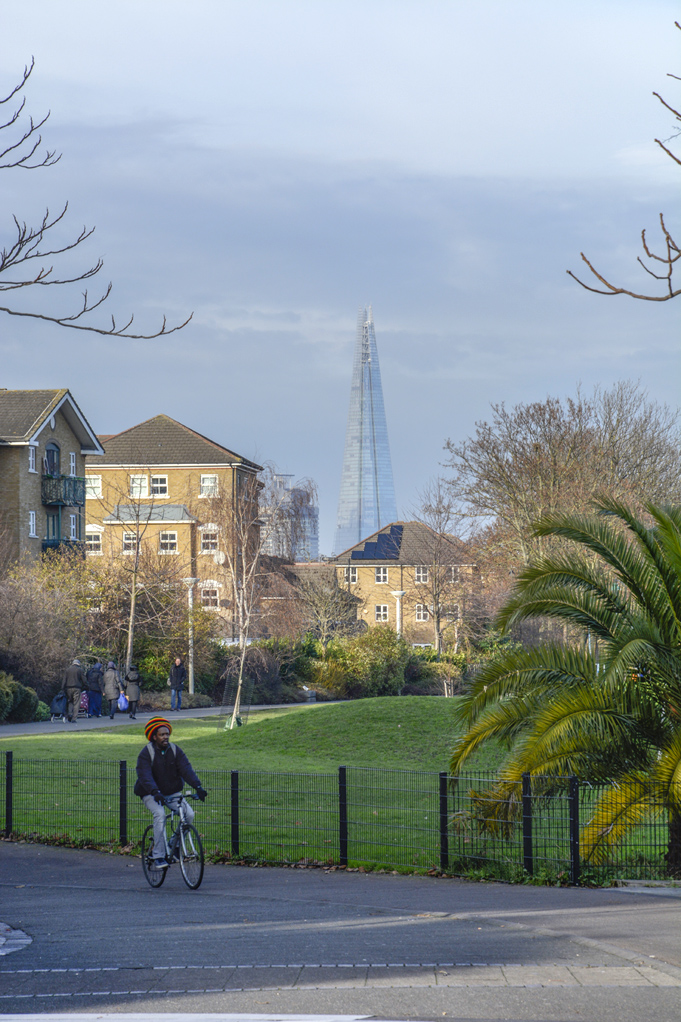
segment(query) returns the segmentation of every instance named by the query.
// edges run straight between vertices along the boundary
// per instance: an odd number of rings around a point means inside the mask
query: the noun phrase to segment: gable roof
[[[463,558],[459,541],[454,537],[442,536],[422,522],[396,522],[388,525],[343,552],[332,559],[335,563],[356,565],[384,563],[388,564],[415,565],[428,563],[429,559],[436,550],[440,562],[456,564],[461,563]]]
[[[52,390],[0,390],[0,445],[17,445],[28,444],[35,441],[48,420],[58,412],[62,414],[80,444],[82,453],[101,455],[103,450],[94,432],[80,410],[67,388]]]
[[[209,465],[213,466],[238,464],[251,471],[260,471],[261,467],[166,415],[161,414],[117,434],[102,436],[105,453],[104,464],[135,466]]]

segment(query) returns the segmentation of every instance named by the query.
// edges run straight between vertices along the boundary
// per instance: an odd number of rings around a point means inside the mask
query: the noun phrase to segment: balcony
[[[42,549],[43,553],[49,550],[54,550],[60,548],[64,550],[68,549],[77,553],[84,558],[85,556],[85,544],[80,540],[73,540],[63,537],[59,538],[55,537],[51,537],[42,540]]]
[[[41,496],[43,505],[55,506],[80,507],[85,505],[85,479],[79,477],[59,475],[58,476],[42,475]]]

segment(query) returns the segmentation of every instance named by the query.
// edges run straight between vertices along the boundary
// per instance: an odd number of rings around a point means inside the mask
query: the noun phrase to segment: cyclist
[[[139,753],[136,766],[137,778],[133,792],[140,797],[153,816],[155,867],[163,869],[169,865],[165,857],[165,845],[164,832],[166,803],[172,808],[178,806],[184,783],[194,788],[201,801],[206,800],[207,794],[184,752],[169,740],[172,728],[167,719],[156,715],[148,721],[144,731],[149,743]],[[191,825],[195,814],[185,799],[181,804],[182,819]]]

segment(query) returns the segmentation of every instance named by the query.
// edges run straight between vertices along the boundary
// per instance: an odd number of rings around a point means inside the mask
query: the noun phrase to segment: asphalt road
[[[95,1012],[191,1012],[353,1014],[398,1019],[499,1019],[613,1022],[677,1022],[681,1016],[681,890],[647,891],[556,889],[470,883],[456,880],[279,868],[209,867],[199,892],[188,891],[174,866],[162,888],[152,891],[143,879],[140,859],[0,841],[0,920],[12,929],[15,943],[0,959],[0,1013]]]

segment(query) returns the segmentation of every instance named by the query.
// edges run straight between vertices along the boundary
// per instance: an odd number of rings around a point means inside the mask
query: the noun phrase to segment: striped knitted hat
[[[149,720],[145,727],[145,735],[148,740],[151,740],[153,733],[161,727],[166,726],[171,734],[172,730],[172,727],[168,720],[160,716],[155,716]]]

